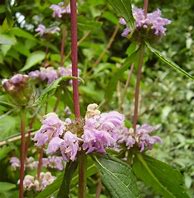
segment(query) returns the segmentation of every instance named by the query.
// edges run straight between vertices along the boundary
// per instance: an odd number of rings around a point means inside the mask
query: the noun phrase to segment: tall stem
[[[134,132],[136,132],[136,127],[138,120],[138,116],[139,102],[140,88],[140,84],[142,72],[142,69],[144,57],[144,46],[141,46],[140,50],[139,55],[138,70],[136,83],[135,90],[135,103],[134,110],[133,125]]]
[[[23,184],[24,175],[25,171],[25,155],[26,157],[25,148],[25,111],[24,113],[22,109],[21,116],[21,122],[20,126],[21,138],[20,156],[20,176],[19,191],[19,198],[23,198],[24,189]]]
[[[77,41],[77,9],[76,0],[72,0],[70,1],[71,13],[71,50],[72,70],[72,76],[74,77],[78,77],[78,66],[77,68],[78,60],[78,51],[77,46],[78,48]],[[86,164],[85,166],[86,157],[84,152],[82,151],[80,152],[79,161],[79,191],[78,196],[79,198],[83,198],[85,197],[86,181],[86,174],[85,170]],[[73,79],[73,100],[75,117],[78,122],[80,119],[80,115],[79,96],[78,83],[78,79],[76,78],[77,79]]]
[[[29,126],[28,134],[26,142],[25,151],[26,152],[25,155],[25,159],[26,159],[28,155],[28,151],[30,143],[31,137],[31,133],[34,121],[35,121],[35,115],[33,118],[32,116]]]
[[[140,48],[139,57],[138,70],[136,83],[135,92],[135,105],[134,109],[133,126],[134,132],[136,132],[136,127],[138,120],[138,116],[139,102],[140,88],[140,84],[142,72],[142,68],[144,59],[144,54],[145,48],[143,43]],[[148,4],[148,0],[144,0],[144,13],[145,17],[147,16]]]
[[[72,69],[72,76],[77,78],[75,79],[73,79],[73,95],[74,111],[76,119],[80,120],[80,113],[79,98],[78,81],[77,76],[78,78],[78,65],[77,67],[78,61],[78,57],[77,40],[77,9],[76,0],[72,0],[70,1],[71,11],[71,51]]]
[[[144,13],[145,17],[147,17],[148,7],[149,0],[144,0]]]

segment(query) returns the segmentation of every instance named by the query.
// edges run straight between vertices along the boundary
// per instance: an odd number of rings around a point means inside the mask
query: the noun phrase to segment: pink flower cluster
[[[75,127],[74,122],[67,118],[63,123],[58,117],[55,113],[51,113],[45,116],[42,122],[42,126],[36,134],[34,138],[37,146],[41,146],[48,143],[47,153],[49,154],[60,153],[65,161],[73,161],[76,159],[78,151],[82,149],[85,150],[87,154],[94,152],[102,153],[106,153],[106,148],[117,148],[124,144],[129,149],[136,145],[138,146],[141,152],[147,149],[151,149],[155,143],[160,143],[161,139],[157,136],[152,136],[149,134],[158,128],[145,124],[141,126],[137,126],[136,132],[135,134],[133,129],[129,129],[124,126],[125,117],[121,114],[115,111],[110,112],[106,113],[102,113],[97,109],[98,105],[94,104],[90,104],[87,109],[83,129],[83,135],[80,137],[78,137],[75,131]]]
[[[162,18],[161,15],[161,11],[158,9],[155,11],[151,13],[148,13],[146,17],[143,10],[144,9],[136,8],[137,7],[133,8],[133,15],[135,19],[136,28],[138,29],[145,28],[143,29],[151,28],[149,29],[153,30],[154,34],[158,36],[162,36],[165,35],[166,28],[164,27],[167,25],[171,23],[171,21],[165,18]],[[130,27],[126,27],[123,32],[122,35],[122,36],[127,37],[128,35],[131,31],[129,28]],[[124,18],[120,18],[119,23],[120,21],[120,24],[128,26]]]
[[[58,156],[49,156],[48,158],[44,158],[42,159],[43,165],[42,163],[43,167],[54,169],[59,170],[60,170],[60,171],[64,169],[64,162],[62,157]]]
[[[51,176],[53,175],[49,172],[43,173],[45,172],[41,172],[40,175],[39,181],[36,177],[30,175],[26,175],[24,178],[23,182],[24,190],[27,191],[33,190],[36,191],[41,191],[45,189],[46,187],[47,186],[54,182],[54,181],[56,178],[55,176]],[[18,182],[19,184],[19,181]]]
[[[63,158],[58,156],[50,156],[47,158],[42,158],[43,162],[42,166],[48,168],[60,170],[63,170],[64,169],[64,165]],[[34,158],[32,157],[30,157],[26,159],[25,168],[32,170],[37,168],[38,166],[38,161],[34,160]],[[15,157],[11,157],[10,162],[11,166],[15,171],[18,168],[20,168],[20,162],[19,158]]]
[[[59,32],[60,30],[60,28],[55,26],[47,28],[46,29],[45,25],[41,24],[39,24],[37,28],[35,30],[36,33],[37,31],[38,35],[42,36],[46,34],[54,34]]]
[[[63,14],[66,14],[64,13],[69,14],[71,13],[70,5],[68,5],[65,7],[63,2],[58,3],[60,4],[52,4],[50,7],[51,10],[52,8],[53,12],[52,16],[57,18],[61,18]]]
[[[142,152],[146,149],[150,149],[151,150],[154,144],[158,143],[162,143],[162,141],[160,137],[158,136],[152,136],[149,134],[158,129],[158,127],[156,126],[151,126],[147,124],[144,124],[141,126],[138,125],[136,129],[136,133],[134,133],[134,131],[131,127],[130,129],[126,128],[120,131],[120,133],[118,137],[118,143],[120,144],[124,144],[129,149],[136,145],[139,147],[140,151],[141,152]]]
[[[86,119],[84,129],[84,133],[82,137],[83,139],[83,149],[87,151],[87,153],[90,153],[95,151],[101,153],[106,153],[105,148],[110,147],[116,147],[117,135],[119,131],[123,126],[124,120],[124,116],[116,111],[111,111],[113,112],[99,114]]]
[[[49,67],[45,68],[40,68],[40,70],[37,70],[29,72],[28,75],[30,77],[33,79],[39,79],[39,80],[47,82],[49,84],[53,82],[55,80],[63,76],[72,76],[72,71],[71,67],[65,67],[67,68],[61,67],[60,66],[57,70],[52,67]]]

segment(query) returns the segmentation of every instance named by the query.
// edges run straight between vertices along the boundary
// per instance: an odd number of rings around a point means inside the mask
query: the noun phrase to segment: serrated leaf
[[[41,51],[38,51],[31,53],[27,59],[26,62],[25,66],[21,69],[21,71],[25,71],[29,69],[35,65],[42,62],[44,59],[46,54],[44,53],[46,52]]]
[[[112,6],[119,17],[123,17],[126,21],[129,27],[133,30],[134,28],[134,19],[133,17],[131,4],[131,0],[108,0],[108,3]]]
[[[102,176],[102,181],[105,186],[110,193],[112,198],[125,198],[123,197],[130,198],[136,198],[140,197],[139,194],[136,184],[136,180],[129,166],[125,163],[116,158],[111,158],[113,157],[105,156],[107,157],[99,158],[100,159],[95,158],[96,160],[96,164],[99,169]]]
[[[150,186],[157,192],[162,195],[163,195],[164,198],[189,198],[183,186],[183,178],[181,174],[178,171],[167,164],[164,163],[149,156],[143,154],[137,153],[135,157],[133,166],[133,170],[138,178],[140,178],[146,184]]]
[[[169,66],[171,67],[177,71],[181,73],[189,78],[190,78],[194,80],[194,77],[192,76],[183,69],[178,65],[168,58],[163,55],[157,50],[153,48],[150,44],[146,42],[146,45],[151,52],[155,54],[158,58]]]

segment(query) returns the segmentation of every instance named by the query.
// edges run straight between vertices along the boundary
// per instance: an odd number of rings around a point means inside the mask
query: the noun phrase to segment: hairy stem
[[[71,11],[71,51],[72,69],[72,76],[77,78],[78,76],[78,65],[77,67],[78,61],[78,56],[77,39],[77,9],[76,0],[72,0],[70,1]],[[78,81],[78,79],[73,79],[73,95],[74,111],[76,119],[80,120],[80,113],[79,98]]]
[[[144,57],[144,46],[142,46],[140,47],[139,56],[138,69],[136,82],[135,91],[135,101],[134,110],[133,125],[134,132],[136,132],[136,126],[138,121],[138,117],[139,103],[140,87],[140,83],[141,79],[142,69]]]
[[[23,184],[24,175],[25,171],[25,155],[26,157],[25,150],[25,113],[22,109],[21,116],[21,122],[20,126],[21,138],[20,156],[20,176],[19,191],[19,198],[23,198],[24,189]]]
[[[138,120],[138,115],[139,101],[140,87],[140,83],[141,79],[142,69],[144,58],[144,53],[145,49],[143,48],[145,48],[143,44],[142,45],[140,48],[139,57],[138,70],[136,83],[135,92],[135,105],[134,109],[133,126],[134,132],[136,132],[136,127]],[[144,0],[144,15],[147,16],[148,6],[149,0]]]
[[[26,151],[25,156],[25,160],[27,158],[28,154],[28,150],[30,143],[31,135],[33,124],[35,120],[35,116],[33,116],[30,121],[28,132],[28,136],[27,137],[25,149],[26,150],[25,153]]]
[[[149,0],[144,0],[144,12],[145,18],[147,16],[148,8],[148,6]]]
[[[76,0],[72,0],[70,1],[71,13],[71,50],[72,70],[72,76],[77,78],[78,76],[78,66],[77,68],[78,60],[78,54],[77,35],[77,9]],[[80,152],[79,161],[79,189],[78,196],[79,198],[83,198],[85,197],[86,185],[86,174],[85,170],[86,164],[85,165],[86,159],[86,157],[84,152],[82,151]],[[78,79],[73,79],[73,96],[74,112],[76,120],[79,121],[80,119],[80,113],[79,96],[78,83]]]

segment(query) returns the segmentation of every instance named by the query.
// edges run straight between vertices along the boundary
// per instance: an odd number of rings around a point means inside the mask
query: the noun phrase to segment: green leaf
[[[16,27],[15,27],[11,29],[12,34],[14,34],[16,36],[24,38],[35,41],[37,41],[37,39],[32,35],[26,31],[20,28]]]
[[[110,12],[107,11],[103,12],[103,16],[102,14],[103,17],[111,22],[116,25],[117,23],[118,25],[118,18],[113,14]]]
[[[37,100],[36,103],[39,103],[43,101],[48,94],[51,94],[52,95],[59,86],[59,84],[63,81],[73,79],[75,79],[75,77],[69,76],[65,76],[61,77],[54,81],[45,88],[42,92],[40,96]]]
[[[69,198],[70,186],[73,175],[77,168],[78,162],[79,161],[74,161],[76,162],[70,162],[66,164],[65,172],[64,175],[63,180],[60,187],[57,197],[58,198]]]
[[[150,44],[146,42],[146,45],[151,52],[155,54],[158,58],[169,66],[176,70],[177,71],[181,73],[189,78],[193,79],[194,81],[194,77],[192,76],[183,69],[178,65],[172,61],[168,58],[163,55],[157,50],[152,47],[151,46]]]
[[[97,21],[88,20],[84,17],[83,16],[79,16],[78,21],[78,29],[86,30],[87,31],[92,31],[90,30],[94,31],[92,32],[99,31],[102,25],[102,23]]]
[[[0,44],[4,45],[8,45],[12,46],[12,45],[16,44],[16,39],[13,35],[5,34],[0,34]]]
[[[162,195],[163,195],[164,198],[189,198],[189,196],[187,195],[183,186],[184,181],[182,176],[177,170],[166,164],[149,156],[143,154],[137,153],[135,157],[133,166],[133,170],[138,178],[140,178],[146,184],[150,186],[157,192]]]
[[[13,189],[16,188],[16,185],[11,183],[5,182],[0,182],[0,193],[8,191]]]
[[[46,54],[44,54],[46,53],[41,51],[37,51],[32,53],[31,53],[29,57],[27,58],[25,66],[21,69],[21,71],[25,71],[29,69],[33,66],[37,64],[42,62],[44,59]]]
[[[126,21],[129,27],[133,30],[134,28],[134,19],[133,17],[131,4],[131,0],[108,0],[108,3],[112,6],[119,17],[123,17]]]
[[[136,184],[136,180],[129,166],[125,163],[121,161],[116,158],[111,158],[113,157],[105,156],[107,157],[99,158],[100,159],[95,158],[96,160],[96,164],[99,169],[102,176],[102,181],[110,193],[112,198],[136,198],[140,197],[139,194]]]
[[[68,88],[67,87],[63,87],[63,91],[64,91],[62,95],[62,99],[64,103],[65,104],[69,107],[72,112],[73,112],[73,99],[71,98],[73,98],[72,94]]]
[[[61,185],[63,178],[63,173],[61,173],[53,183],[45,188],[45,190],[44,190],[37,195],[36,198],[50,198],[50,194],[51,195],[55,193],[59,190],[59,188]],[[95,165],[94,164],[90,166],[87,169],[86,174],[87,172],[87,177],[89,177],[93,175],[97,172]],[[77,175],[73,177],[72,182],[71,181],[72,186],[75,186],[78,182],[78,177]]]

